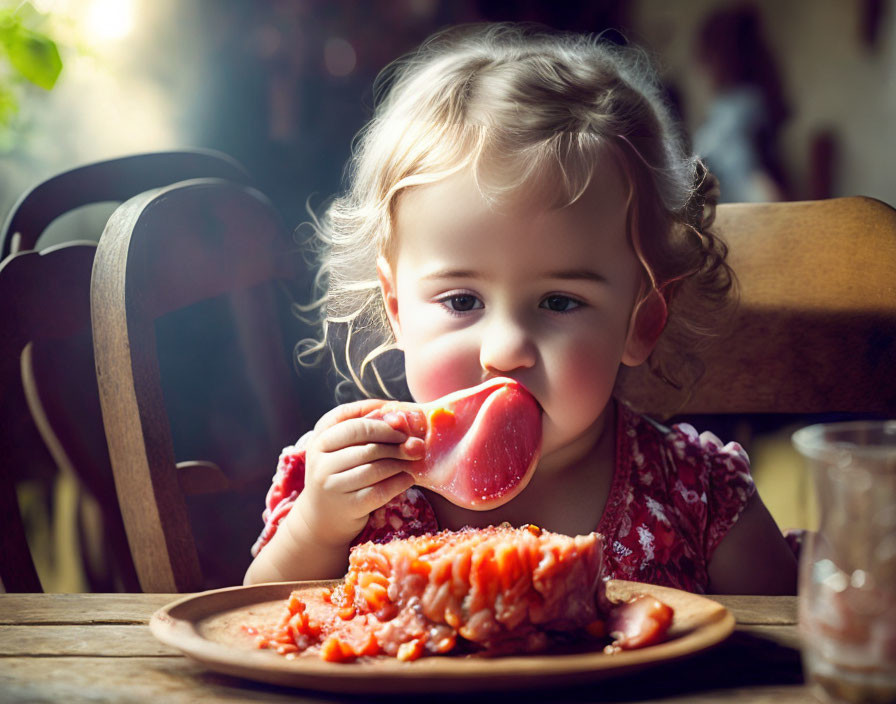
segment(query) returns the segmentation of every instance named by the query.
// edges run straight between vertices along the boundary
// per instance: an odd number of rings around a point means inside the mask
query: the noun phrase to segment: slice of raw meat
[[[641,594],[624,603],[611,602],[601,577],[604,539],[599,533],[571,537],[528,525],[518,528],[506,525],[438,532],[384,543],[367,542],[352,548],[346,578],[336,586],[293,591],[279,622],[274,627],[252,626],[257,645],[294,657],[303,652],[341,663],[379,654],[409,661],[427,655],[474,652],[491,655],[545,651],[553,646],[602,649],[607,655],[664,641],[673,617],[673,609],[655,598]]]
[[[376,636],[384,653],[401,657],[403,645],[419,639],[421,652],[440,653],[452,648],[458,638],[496,653],[541,650],[549,643],[549,634],[580,630],[603,617],[604,584],[600,577],[603,556],[601,536],[596,533],[574,537],[553,533],[531,525],[517,528],[504,524],[481,529],[446,531],[382,544],[366,543],[352,549],[346,579],[333,593],[333,601],[347,608],[352,617],[372,615],[383,623]]]
[[[611,647],[623,650],[640,648],[660,642],[664,638],[673,618],[672,608],[655,598],[648,595],[640,595],[627,602],[618,605],[613,608],[607,623],[608,632],[614,641]]]
[[[271,631],[256,629],[258,645],[286,654],[305,650],[329,661],[347,661],[369,655],[385,655],[405,660],[457,651],[481,651],[492,655],[544,650],[553,643],[589,637],[589,627],[604,624],[605,584],[600,577],[603,539],[596,533],[572,538],[530,526],[515,528],[505,524],[495,527],[447,531],[383,543],[366,542],[352,549],[345,581],[322,593],[293,592],[280,623]]]
[[[426,449],[424,458],[409,465],[418,485],[442,495],[454,504],[474,510],[487,510],[508,502],[525,488],[532,476],[540,454],[541,438],[541,410],[532,395],[517,381],[507,378],[494,378],[478,386],[455,392],[432,402],[421,404],[395,402],[386,404],[368,416],[383,419],[410,434],[424,438]]]

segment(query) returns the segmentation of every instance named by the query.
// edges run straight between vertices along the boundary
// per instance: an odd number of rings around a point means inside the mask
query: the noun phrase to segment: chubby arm
[[[245,584],[273,581],[336,578],[345,574],[350,543],[362,530],[370,513],[410,487],[414,480],[405,470],[407,460],[420,459],[424,453],[424,441],[396,428],[403,420],[386,414],[381,420],[364,417],[382,405],[384,401],[361,401],[337,407],[320,419],[307,446],[305,462],[305,487],[272,538],[251,563],[244,578]]]
[[[250,565],[244,577],[244,584],[248,585],[265,582],[339,578],[345,573],[348,557],[349,541],[342,544],[322,543],[313,539],[313,535],[305,522],[299,507],[301,500],[301,494],[270,541],[259,553]]]
[[[791,595],[796,593],[797,575],[797,561],[778,527],[757,493],[753,493],[739,518],[713,552],[708,568],[710,580],[709,589],[711,593],[726,594],[750,594]]]

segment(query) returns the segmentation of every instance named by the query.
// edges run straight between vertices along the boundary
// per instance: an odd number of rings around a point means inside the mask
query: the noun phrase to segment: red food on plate
[[[588,640],[606,644],[607,622],[614,623],[613,610],[621,607],[609,603],[601,575],[603,538],[598,534],[571,537],[528,526],[513,528],[506,524],[496,527],[447,531],[380,544],[369,542],[353,548],[344,582],[324,593],[323,599],[312,600],[295,591],[288,601],[282,622],[269,634],[260,636],[257,644],[287,654],[307,651],[329,661],[344,662],[367,656],[383,655],[411,661],[422,656],[471,651],[492,655],[542,651],[554,644]],[[670,624],[657,621],[651,637],[622,647],[641,647],[662,638]],[[627,618],[636,619],[641,612],[628,604],[621,605]]]
[[[508,378],[494,378],[478,386],[456,392],[426,404],[390,402],[368,415],[386,420],[409,434],[425,438],[426,453],[423,459],[410,463],[409,471],[414,475],[417,484],[438,493],[459,506],[476,510],[489,510],[507,502],[526,487],[534,471],[540,454],[541,438],[541,410],[534,398],[520,383]]]
[[[634,598],[628,602],[614,606],[607,623],[607,629],[614,642],[612,647],[626,650],[644,647],[662,641],[672,621],[673,609],[652,596],[642,595]]]

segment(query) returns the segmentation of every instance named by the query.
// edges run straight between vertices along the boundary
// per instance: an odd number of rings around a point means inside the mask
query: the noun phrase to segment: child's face
[[[493,209],[482,197],[469,173],[463,172],[438,183],[410,190],[401,197],[397,212],[397,251],[391,264],[379,261],[385,303],[399,346],[404,350],[407,382],[416,401],[425,402],[496,376],[509,376],[526,385],[544,410],[543,456],[567,446],[598,428],[612,391],[620,363],[640,364],[649,352],[631,340],[632,311],[642,284],[641,268],[626,235],[626,188],[618,168],[610,160],[598,167],[585,195],[568,208],[548,209],[531,198],[513,197]]]

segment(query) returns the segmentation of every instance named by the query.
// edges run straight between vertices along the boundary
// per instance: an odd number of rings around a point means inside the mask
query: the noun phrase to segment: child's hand
[[[300,512],[312,540],[322,545],[345,546],[364,528],[369,514],[414,484],[414,478],[405,471],[405,461],[421,459],[425,452],[423,438],[411,436],[396,427],[408,427],[398,414],[386,414],[382,420],[363,417],[387,402],[376,400],[366,400],[339,406],[323,416],[315,427],[314,435],[306,450],[305,487],[292,510]]]

